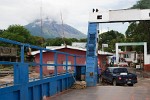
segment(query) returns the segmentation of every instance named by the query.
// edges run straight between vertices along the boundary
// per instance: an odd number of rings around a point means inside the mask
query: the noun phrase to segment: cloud
[[[89,16],[89,12],[94,8],[98,8],[102,10],[105,9],[123,9],[131,7],[132,5],[136,3],[137,0],[0,0],[0,8],[1,16],[0,20],[1,24],[0,28],[3,29],[8,27],[9,25],[14,24],[18,24],[25,25],[31,22],[36,19],[41,17],[40,15],[41,3],[42,5],[42,16],[43,18],[48,16],[52,19],[57,20],[59,23],[61,20],[60,13],[62,13],[64,22],[78,29],[82,32],[87,33],[88,20]]]

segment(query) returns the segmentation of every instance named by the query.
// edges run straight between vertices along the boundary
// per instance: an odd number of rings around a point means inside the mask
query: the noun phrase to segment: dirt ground
[[[150,72],[146,72],[141,70],[137,70],[134,68],[128,68],[129,72],[131,72],[137,75],[138,79],[138,83],[135,84],[135,86],[149,86],[150,88]],[[11,74],[12,75],[8,75],[4,77],[0,77],[0,85],[8,83],[13,83],[13,75]],[[30,79],[39,78],[39,73],[31,72],[29,75],[29,77]],[[106,85],[107,86],[111,84],[100,84],[104,86]]]
[[[138,87],[146,87],[150,88],[150,78],[138,78],[138,83],[137,83],[133,86]]]

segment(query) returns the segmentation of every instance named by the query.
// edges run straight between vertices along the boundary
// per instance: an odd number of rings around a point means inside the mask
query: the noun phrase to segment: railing
[[[7,99],[16,100],[40,100],[44,97],[42,96],[50,96],[69,88],[74,82],[74,78],[73,78],[76,72],[76,66],[84,66],[81,64],[77,64],[77,59],[84,58],[85,58],[85,56],[81,56],[70,54],[63,52],[52,50],[32,45],[22,43],[6,39],[2,38],[0,38],[0,42],[7,43],[8,43],[14,46],[14,47],[18,47],[18,50],[20,50],[19,54],[20,61],[15,62],[5,61],[0,61],[0,65],[9,65],[13,66],[13,74],[12,76],[13,82],[0,84],[0,100],[9,100]],[[39,50],[39,62],[32,62],[26,61],[25,57],[26,55],[25,50],[26,48],[30,48],[35,50]],[[43,53],[46,52],[50,52],[54,53],[54,63],[52,64],[43,63]],[[32,69],[35,66],[39,66],[39,73],[38,77],[34,78],[30,78],[30,75],[28,74],[33,73],[28,70],[31,68],[32,65]],[[54,73],[50,75],[43,75],[43,67],[47,67],[45,66],[54,66]],[[59,54],[64,55],[66,62],[65,64],[61,64],[57,63],[58,56]],[[66,71],[62,73],[58,73],[57,69],[58,67],[62,67],[65,66],[66,70]],[[72,64],[68,64],[68,56],[69,56],[73,57],[74,61],[74,63]],[[70,66],[74,67],[72,71],[71,72],[68,70],[68,66]]]

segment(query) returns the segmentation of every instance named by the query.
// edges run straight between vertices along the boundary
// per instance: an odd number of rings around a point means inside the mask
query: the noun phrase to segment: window
[[[52,66],[48,65],[47,68],[47,70],[54,70],[54,66]],[[47,64],[54,64],[54,61],[47,61]]]
[[[63,61],[63,66],[64,64],[63,69],[66,70],[66,66],[64,65],[66,65],[66,61]],[[71,61],[68,61],[68,65],[71,65]],[[68,66],[68,70],[71,70],[71,66]]]
[[[102,15],[98,15],[97,18],[98,19],[102,19]]]
[[[125,68],[117,68],[113,70],[114,75],[115,74],[122,73],[128,73],[127,69]]]
[[[111,71],[107,68],[105,71],[105,73],[109,73]]]
[[[118,69],[114,69],[113,72],[115,74],[119,73]]]

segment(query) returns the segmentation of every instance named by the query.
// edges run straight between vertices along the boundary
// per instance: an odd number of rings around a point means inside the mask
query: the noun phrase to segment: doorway
[[[81,66],[77,66],[76,69],[76,79],[77,81],[81,81]]]
[[[77,66],[76,69],[76,80],[78,81],[85,80],[84,77],[85,79],[86,67],[87,66]]]

